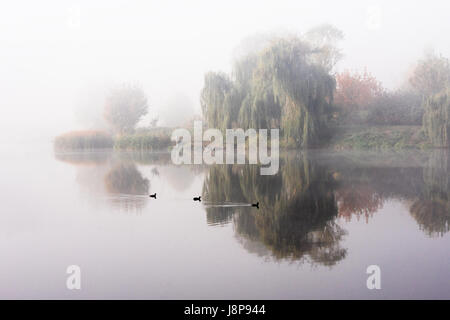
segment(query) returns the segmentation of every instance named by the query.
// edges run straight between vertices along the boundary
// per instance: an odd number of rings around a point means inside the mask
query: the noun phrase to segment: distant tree
[[[365,70],[363,73],[356,72],[352,73],[349,71],[345,71],[336,75],[336,80],[337,82],[334,100],[335,104],[345,111],[352,111],[366,108],[371,103],[374,98],[381,96],[384,92],[384,90],[381,84],[375,77]]]
[[[431,54],[427,54],[426,57],[419,61],[416,66],[411,77],[408,79],[411,86],[425,98],[432,96],[444,90],[450,83],[450,63],[448,59],[442,56],[433,53]]]
[[[106,120],[110,125],[115,133],[122,134],[132,132],[142,116],[146,115],[148,111],[147,97],[140,87],[133,85],[123,85],[112,89],[106,100],[104,111],[104,116]]]
[[[313,57],[316,63],[321,65],[329,72],[333,69],[336,64],[343,56],[341,50],[338,46],[339,41],[344,40],[344,35],[342,31],[333,26],[329,24],[324,24],[313,28],[308,31],[305,35],[306,42],[309,43],[312,48],[314,53]]]

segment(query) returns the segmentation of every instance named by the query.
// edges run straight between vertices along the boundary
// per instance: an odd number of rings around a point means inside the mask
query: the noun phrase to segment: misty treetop
[[[143,90],[139,86],[135,85],[123,84],[125,85],[118,86],[112,89],[106,100],[104,111],[104,116],[106,120],[110,125],[114,133],[123,134],[132,132],[142,116],[146,115],[148,111],[148,105],[147,98]]]
[[[437,94],[445,90],[450,84],[450,63],[448,59],[440,55],[433,53],[427,53],[423,59],[419,60],[412,75],[409,79],[409,83],[414,89],[422,94],[422,96],[427,97]]]
[[[210,127],[222,129],[237,127],[246,128],[280,128],[282,138],[285,145],[306,147],[318,143],[321,137],[326,130],[335,88],[335,78],[329,74],[329,62],[326,67],[317,61],[318,49],[298,37],[294,36],[274,39],[263,49],[245,56],[234,62],[232,76],[222,73],[216,73],[210,72],[205,75],[205,84],[201,94],[201,104],[204,117]]]

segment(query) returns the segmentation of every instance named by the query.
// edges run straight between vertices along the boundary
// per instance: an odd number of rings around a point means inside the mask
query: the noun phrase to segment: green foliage
[[[326,130],[335,86],[335,80],[322,65],[311,63],[314,51],[306,44],[297,38],[281,38],[272,41],[270,45],[263,50],[240,59],[234,64],[233,73],[233,79],[222,73],[209,73],[205,75],[205,84],[201,94],[201,104],[204,117],[210,127],[224,129],[238,126],[245,129],[250,128],[261,129],[280,128],[284,143],[302,147],[307,147],[318,143]]]
[[[375,98],[368,106],[369,111],[366,120],[367,123],[374,125],[421,125],[424,113],[424,109],[422,105],[422,97],[414,91],[396,91],[394,92],[387,92],[380,96]]]
[[[228,109],[231,109],[231,103],[234,99],[233,98],[234,91],[233,84],[227,75],[223,73],[218,73],[210,72],[205,75],[205,83],[201,95],[201,105],[203,114],[207,122],[211,127],[223,129],[227,127],[228,122],[233,121],[232,117],[233,113]]]
[[[450,147],[450,140],[448,135],[450,134],[450,89],[448,88],[443,91],[427,99],[425,106],[425,114],[423,120],[424,128],[432,144],[439,147]]]
[[[113,148],[113,140],[110,134],[100,131],[72,131],[61,135],[55,138],[54,145],[55,149],[60,150],[86,149],[107,148]]]
[[[133,134],[128,134],[122,135],[116,138],[114,142],[114,148],[118,149],[133,150],[158,150],[165,149],[169,148],[172,144],[170,137],[170,132],[166,132],[162,130],[140,130]]]

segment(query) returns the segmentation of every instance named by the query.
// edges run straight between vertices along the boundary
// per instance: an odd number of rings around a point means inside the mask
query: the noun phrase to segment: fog
[[[275,31],[301,33],[319,24],[330,23],[343,31],[345,37],[341,44],[344,56],[336,70],[368,68],[387,88],[400,87],[412,65],[428,49],[450,57],[448,5],[445,1],[345,1],[237,1],[224,1],[166,1],[162,2],[114,1],[28,1],[3,2],[0,6],[0,122],[2,143],[47,142],[63,131],[101,126],[101,112],[104,95],[113,84],[128,82],[139,83],[147,95],[150,109],[142,124],[147,125],[156,117],[169,119],[179,106],[179,97],[186,97],[187,107],[193,109],[193,113],[200,114],[199,94],[203,84],[204,73],[211,70],[229,72],[235,48],[247,37],[255,34]]]

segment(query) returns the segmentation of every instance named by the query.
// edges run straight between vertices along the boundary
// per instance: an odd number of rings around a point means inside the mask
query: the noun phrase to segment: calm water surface
[[[279,173],[274,176],[261,176],[257,165],[173,166],[169,154],[101,152],[56,153],[46,148],[37,150],[2,151],[1,182],[2,208],[0,218],[0,298],[65,298],[224,299],[370,298],[450,298],[450,157],[445,151],[388,153],[328,152],[324,151],[290,152],[281,156]],[[82,290],[66,290],[66,267],[75,264],[82,269]],[[381,267],[381,290],[368,290],[366,268],[373,263]],[[260,201],[260,210],[248,206],[255,201]],[[203,203],[193,202],[192,197],[202,195]],[[155,192],[158,200],[148,198],[148,194]]]

